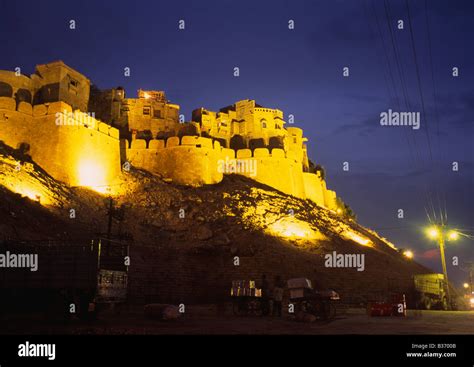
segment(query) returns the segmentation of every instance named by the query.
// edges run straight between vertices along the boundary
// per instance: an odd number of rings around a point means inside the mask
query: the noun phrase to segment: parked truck
[[[424,309],[428,310],[433,309],[437,309],[448,310],[448,304],[446,292],[446,282],[443,274],[432,273],[434,274],[418,274],[414,276],[414,282],[416,305],[418,309]]]
[[[49,318],[68,318],[73,314],[83,318],[90,316],[98,305],[123,303],[126,299],[128,278],[125,258],[128,254],[128,244],[115,242],[108,239],[95,239],[84,241],[0,241],[0,254],[10,261],[9,265],[13,264],[12,260],[23,259],[24,264],[31,256],[36,256],[36,269],[19,266],[18,260],[15,266],[6,266],[0,267],[0,315],[6,316],[21,313],[43,313]]]
[[[334,319],[336,317],[337,305],[340,300],[339,294],[333,290],[317,290],[313,289],[312,282],[306,278],[295,278],[287,280],[287,284],[290,295],[290,303],[294,305],[294,313],[297,318],[303,316],[304,320],[304,314],[308,314],[324,320]]]

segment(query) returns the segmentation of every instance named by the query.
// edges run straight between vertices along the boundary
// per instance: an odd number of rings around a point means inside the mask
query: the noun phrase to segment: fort
[[[9,71],[0,71],[0,141],[29,155],[54,178],[72,186],[85,186],[103,193],[112,193],[112,189],[120,180],[125,163],[161,176],[179,185],[201,186],[219,183],[225,174],[234,173],[244,175],[289,195],[312,201],[331,210],[338,210],[338,200],[334,191],[327,189],[323,169],[309,160],[303,130],[296,127],[285,127],[283,111],[264,107],[249,99],[239,101],[216,112],[201,107],[192,112],[191,121],[185,122],[179,112],[179,105],[170,102],[163,91],[149,91],[139,90],[137,98],[127,98],[122,87],[100,91],[83,75],[58,60],[48,64],[38,65],[30,77]]]

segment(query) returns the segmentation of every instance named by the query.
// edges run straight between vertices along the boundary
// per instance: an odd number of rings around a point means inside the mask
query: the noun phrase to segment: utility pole
[[[445,255],[445,240],[453,241],[457,240],[459,236],[459,232],[455,230],[447,230],[445,223],[439,223],[431,226],[428,230],[427,235],[432,239],[436,239],[440,248],[441,259],[442,263],[443,273],[445,281],[445,287],[447,306],[449,310],[451,307],[451,301],[447,271]]]
[[[440,231],[439,242],[440,251],[441,255],[442,267],[445,280],[446,293],[447,299],[447,303],[448,309],[451,309],[451,301],[449,288],[449,284],[447,271],[445,255],[445,237],[444,239],[445,234],[444,225],[441,225]]]

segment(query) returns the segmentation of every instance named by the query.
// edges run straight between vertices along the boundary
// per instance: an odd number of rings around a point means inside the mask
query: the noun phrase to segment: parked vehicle
[[[416,305],[417,309],[424,309],[428,310],[433,309],[437,309],[448,310],[448,304],[446,292],[446,282],[443,274],[438,274],[434,273],[432,274],[418,274],[414,276],[414,282]]]
[[[294,304],[294,314],[297,315],[301,313],[307,313],[315,316],[318,318],[326,320],[335,318],[337,311],[337,304],[340,299],[339,294],[332,290],[314,290],[312,286],[311,281],[305,278],[294,278],[287,281],[287,283],[290,294],[290,303]]]
[[[367,305],[367,314],[370,316],[396,316],[405,317],[407,314],[407,310],[406,299],[405,294],[401,293],[397,293],[391,292],[381,297],[377,297],[369,299]]]

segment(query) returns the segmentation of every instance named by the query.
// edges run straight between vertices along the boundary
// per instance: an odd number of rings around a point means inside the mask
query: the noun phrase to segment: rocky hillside
[[[373,232],[311,202],[291,197],[241,176],[228,176],[219,184],[197,188],[181,187],[149,173],[133,169],[123,175],[120,185],[110,189],[114,194],[112,204],[115,214],[112,227],[113,235],[126,234],[132,238],[130,276],[131,293],[134,302],[212,302],[227,299],[232,279],[259,279],[263,273],[271,281],[276,274],[286,279],[293,277],[309,277],[318,287],[337,289],[347,303],[359,303],[388,291],[410,291],[412,274],[430,272],[420,265],[401,256],[394,246]],[[70,239],[88,239],[107,231],[109,198],[84,188],[69,188],[53,179],[26,157],[2,145],[0,149],[0,232],[3,238],[26,239],[62,239],[66,245]],[[325,256],[334,252],[338,254],[365,254],[365,262],[363,272],[353,268],[330,268],[325,266]]]

